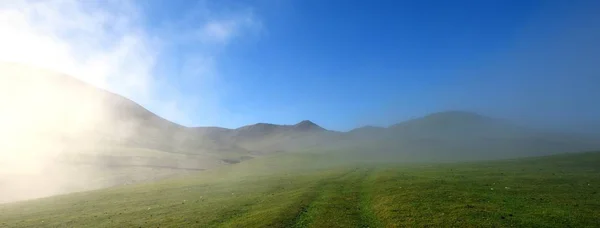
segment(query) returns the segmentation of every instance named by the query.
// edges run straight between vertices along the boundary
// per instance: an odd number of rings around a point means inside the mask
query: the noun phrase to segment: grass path
[[[319,180],[301,185],[296,182],[294,188],[284,191],[272,194],[272,198],[264,200],[262,204],[255,205],[252,211],[234,219],[228,221],[219,225],[223,227],[239,227],[243,226],[264,227],[294,227],[301,221],[303,217],[314,202],[331,183],[344,178],[357,170],[342,169],[338,171],[337,170]]]
[[[424,165],[376,164],[353,165],[308,171],[282,172],[268,175],[261,173],[240,176],[241,170],[232,176],[225,175],[227,170],[222,170],[207,178],[201,175],[157,182],[68,195],[8,204],[0,204],[0,227],[286,227],[531,227],[600,227],[600,170],[600,152],[542,158],[473,163]]]
[[[368,194],[365,190],[364,181],[372,172],[372,168],[359,168],[341,177],[327,182],[321,189],[318,196],[304,209],[302,213],[293,226],[295,227],[376,227],[376,221],[372,214],[371,207]]]

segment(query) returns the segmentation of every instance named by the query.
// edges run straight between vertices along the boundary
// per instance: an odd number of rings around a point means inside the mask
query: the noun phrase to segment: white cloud
[[[202,15],[199,20],[203,21],[202,25],[197,35],[201,41],[207,44],[227,44],[241,34],[252,33],[259,31],[262,27],[262,23],[257,19],[252,10],[246,9],[220,14],[216,14]],[[205,9],[203,12],[207,12]]]
[[[233,39],[238,35],[246,30],[256,30],[260,28],[260,23],[258,23],[252,14],[248,14],[241,17],[225,20],[215,20],[209,21],[202,27],[200,35],[200,39],[205,42],[213,42],[222,44],[226,44]]]
[[[169,119],[179,122],[186,119],[190,110],[181,110],[177,107],[194,107],[194,105],[181,102],[192,102],[196,100],[178,96],[193,96],[194,94],[168,93],[179,89],[167,80],[158,81],[154,71],[156,64],[169,52],[168,48],[184,45],[197,45],[198,52],[185,55],[182,69],[177,69],[182,75],[170,75],[166,76],[183,80],[207,81],[199,78],[209,78],[208,81],[214,81],[218,74],[218,56],[226,45],[245,34],[256,30],[262,26],[251,11],[244,9],[229,11],[222,13],[208,8],[196,9],[198,16],[192,26],[171,26],[175,28],[147,29],[145,23],[148,15],[132,1],[108,0],[104,1],[50,0],[43,1],[31,0],[16,0],[6,1],[0,0],[0,61],[17,62],[48,68],[69,74],[96,86],[121,94],[146,106]],[[174,24],[168,22],[156,24]],[[211,92],[207,90],[204,94]]]
[[[127,2],[119,1],[107,1],[104,7],[80,1],[60,0],[40,1],[19,0],[0,6],[0,40],[0,61],[19,62],[48,68],[70,74],[96,86],[109,89],[118,92],[135,99],[149,99],[152,82],[151,70],[158,52],[139,24],[139,12]]]
[[[234,25],[232,23],[224,22],[214,21],[206,24],[202,30],[202,35],[205,40],[220,42],[225,42],[230,39],[233,34],[233,29]]]
[[[170,15],[167,22],[153,21],[153,27],[147,27],[152,16],[136,5],[139,1],[104,0],[100,1],[56,0],[0,0],[0,62],[15,62],[47,68],[74,76],[93,85],[118,93],[130,98],[167,119],[188,125],[196,125],[199,118],[210,121],[229,120],[230,113],[225,113],[220,97],[225,86],[221,84],[218,61],[227,45],[251,31],[256,21],[253,15],[234,10],[225,14],[205,8],[190,10],[203,16],[194,19],[194,23],[178,17],[176,12]],[[68,157],[71,150],[80,151],[80,146],[87,150],[96,146],[93,141],[88,146],[87,133],[100,131],[104,121],[113,121],[101,105],[94,105],[94,100],[100,98],[91,94],[79,93],[75,96],[64,88],[58,90],[44,80],[28,81],[26,76],[36,72],[33,68],[19,68],[20,64],[0,64],[0,138],[6,139],[0,142],[0,182],[5,183],[0,189],[0,201],[51,195],[84,185],[88,188],[93,185],[86,181],[98,177],[96,171],[65,167],[54,162],[58,155]],[[115,137],[127,137],[135,133],[134,123],[121,123]],[[75,146],[63,141],[71,136],[77,136]],[[206,28],[208,33],[197,35]],[[26,80],[12,80],[21,77]],[[49,179],[48,170],[52,172]]]

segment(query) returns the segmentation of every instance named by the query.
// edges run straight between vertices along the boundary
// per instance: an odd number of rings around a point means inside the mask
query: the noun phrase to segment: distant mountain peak
[[[309,120],[302,120],[302,121],[296,124],[297,125],[316,125],[315,123]]]
[[[304,120],[294,125],[294,129],[301,130],[324,130],[324,128],[323,128],[309,120]]]

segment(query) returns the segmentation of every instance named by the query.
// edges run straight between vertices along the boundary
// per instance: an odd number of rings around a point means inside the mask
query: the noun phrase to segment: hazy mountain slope
[[[396,136],[401,136],[405,138],[418,138],[447,137],[457,138],[480,137],[520,137],[528,133],[529,129],[516,126],[507,121],[492,118],[474,113],[461,111],[447,111],[435,113],[419,118],[414,119],[393,125],[389,127],[390,131]]]
[[[370,128],[368,134],[357,134],[360,132],[351,132],[350,139],[346,144],[339,144],[339,148],[351,148],[355,150],[368,151],[372,153],[396,153],[405,155],[406,159],[426,161],[439,160],[458,160],[491,159],[528,156],[544,155],[565,152],[583,151],[599,149],[600,143],[592,138],[582,136],[541,131],[512,124],[508,121],[487,117],[474,113],[458,111],[436,113],[393,125],[388,128]],[[372,138],[371,135],[379,135]]]
[[[265,153],[286,151],[295,150],[307,147],[330,143],[338,139],[337,137],[340,133],[327,130],[308,120],[304,120],[294,125],[278,125],[261,123],[242,127],[234,130],[233,137],[236,144],[253,151]]]
[[[111,186],[145,180],[152,180],[197,170],[207,169],[226,164],[229,154],[220,155],[209,152],[221,146],[198,140],[194,130],[174,123],[157,116],[129,99],[89,85],[72,77],[40,69],[14,64],[1,63],[0,68],[0,159],[0,188],[4,189],[0,201],[8,201]],[[38,189],[31,193],[25,189]]]
[[[124,97],[89,85],[73,77],[41,69],[16,64],[0,63],[0,97],[3,128],[1,134],[7,139],[2,145],[3,155],[27,160],[21,155],[15,157],[13,151],[29,151],[30,158],[49,160],[45,157],[60,157],[52,160],[72,161],[76,158],[87,161],[96,160],[104,165],[106,159],[112,163],[114,159],[105,154],[115,148],[138,148],[193,155],[208,155],[216,159],[216,163],[230,163],[235,160],[242,160],[252,156],[284,150],[294,149],[309,145],[316,141],[315,135],[326,130],[309,121],[303,121],[295,125],[256,124],[234,129],[228,129],[216,127],[187,127],[176,124],[158,116],[136,103]],[[202,164],[215,159],[203,159]]]
[[[317,151],[340,150],[363,154],[366,158],[391,156],[406,161],[438,161],[488,159],[527,156],[600,149],[599,140],[571,134],[561,134],[531,129],[473,113],[456,111],[436,113],[404,122],[385,128],[367,126],[347,132],[330,131],[308,120],[292,125],[281,125],[261,123],[230,129],[215,127],[186,127],[169,121],[154,114],[140,105],[124,97],[89,85],[69,76],[39,69],[12,64],[0,64],[0,162],[0,187],[10,185],[16,194],[29,186],[48,190],[35,195],[26,194],[19,197],[33,197],[154,179],[241,162],[257,156],[288,151]],[[16,198],[7,193],[8,201]]]
[[[235,150],[228,143],[211,140],[210,134],[196,128],[188,128],[169,121],[154,114],[138,104],[124,97],[96,88],[69,76],[34,68],[13,64],[0,64],[0,79],[3,119],[12,126],[10,130],[29,129],[24,133],[29,138],[35,133],[45,139],[59,140],[64,145],[74,146],[78,144],[85,147],[109,144],[152,149],[183,153],[198,153],[225,150]]]
[[[5,129],[4,135],[13,134],[17,131],[23,131],[20,140],[14,140],[16,145],[35,140],[41,140],[60,144],[61,149],[67,148],[83,148],[87,150],[108,145],[142,148],[188,154],[216,153],[221,154],[259,154],[297,147],[314,140],[298,140],[304,138],[314,138],[311,134],[326,131],[326,130],[309,121],[303,121],[295,125],[256,124],[234,129],[229,129],[214,127],[185,127],[169,121],[156,115],[129,99],[89,85],[69,76],[45,70],[14,64],[2,63],[0,67],[0,79],[3,121],[11,126]]]
[[[44,196],[74,191],[78,191],[162,178],[189,172],[213,168],[217,166],[241,162],[254,156],[275,151],[266,146],[255,146],[270,140],[263,129],[245,128],[235,130],[212,127],[185,127],[161,118],[129,99],[89,85],[72,77],[46,70],[19,65],[1,63],[0,68],[0,124],[0,188],[4,190],[0,201],[10,201]],[[319,128],[306,123],[297,126],[285,127],[285,131],[274,131],[272,137],[279,137],[280,132],[293,137],[296,131],[305,134]],[[239,145],[253,143],[250,150]],[[28,188],[39,190],[29,192]]]
[[[88,85],[72,77],[38,69],[14,65],[1,65],[2,74],[0,80],[3,87],[1,96],[4,102],[2,106],[4,120],[15,123],[13,129],[24,129],[28,125],[27,129],[42,133],[46,136],[55,136],[67,141],[88,143],[96,141],[130,144],[142,144],[147,143],[149,147],[160,147],[156,139],[182,127],[157,116],[135,103],[123,97]]]
[[[90,149],[110,145],[157,150],[182,154],[214,154],[231,160],[276,152],[299,150],[314,147],[359,147],[377,151],[398,151],[438,157],[442,155],[452,157],[497,157],[564,152],[598,148],[594,140],[567,134],[558,134],[534,130],[512,124],[506,121],[467,112],[455,111],[436,113],[383,128],[367,126],[343,133],[327,130],[308,120],[292,125],[281,125],[261,123],[230,129],[215,127],[185,127],[161,118],[127,98],[90,86],[71,77],[37,69],[8,64],[3,66],[2,83],[3,110],[4,120],[11,125],[10,129],[31,129],[23,126],[34,126],[38,136],[43,135],[42,139],[52,139],[70,147]],[[29,138],[34,133],[25,132]]]

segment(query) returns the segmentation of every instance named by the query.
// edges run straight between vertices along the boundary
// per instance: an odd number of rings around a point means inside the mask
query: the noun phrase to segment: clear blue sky
[[[385,126],[432,112],[461,109],[544,127],[568,127],[575,130],[600,130],[600,1],[530,0],[401,1],[281,0],[215,1],[148,0],[127,2],[127,7],[121,6],[122,2],[86,3],[79,7],[55,5],[66,9],[53,17],[80,11],[65,22],[73,22],[88,33],[65,32],[69,45],[82,44],[70,50],[89,51],[95,37],[107,37],[97,41],[101,44],[122,38],[139,42],[124,42],[119,52],[109,53],[122,58],[98,58],[122,67],[112,75],[140,74],[153,85],[142,93],[132,93],[132,86],[147,85],[133,80],[110,84],[108,88],[129,97],[168,119],[189,126],[220,126],[234,128],[259,122],[291,124],[308,119],[329,129],[345,130],[364,125]],[[76,23],[95,25],[114,17],[118,24],[88,27]],[[84,42],[72,42],[77,36],[71,34],[88,35]],[[101,46],[95,51],[110,50]],[[96,28],[103,33],[91,33]]]
[[[273,1],[254,1],[201,3],[207,8],[224,12],[249,8],[253,19],[260,23],[254,31],[243,34],[243,38],[233,39],[218,51],[214,67],[219,73],[208,86],[196,84],[193,80],[178,85],[177,89],[187,96],[203,95],[202,90],[210,90],[211,99],[218,99],[218,108],[208,112],[224,111],[219,118],[202,119],[202,109],[192,110],[199,117],[189,119],[186,125],[212,125],[234,127],[259,122],[291,124],[307,118],[329,129],[344,130],[367,124],[384,126],[432,112],[454,109],[468,110],[499,117],[542,124],[588,126],[600,118],[600,5],[595,1],[535,1],[527,0],[507,1],[339,1],[335,0]],[[147,5],[148,26],[156,26],[194,9],[191,2],[178,1],[172,5],[155,1]],[[204,51],[205,47],[198,47],[192,42],[177,47],[162,58],[167,60],[157,65],[170,77],[174,66],[179,66],[188,52]],[[179,80],[176,75],[168,80]]]

